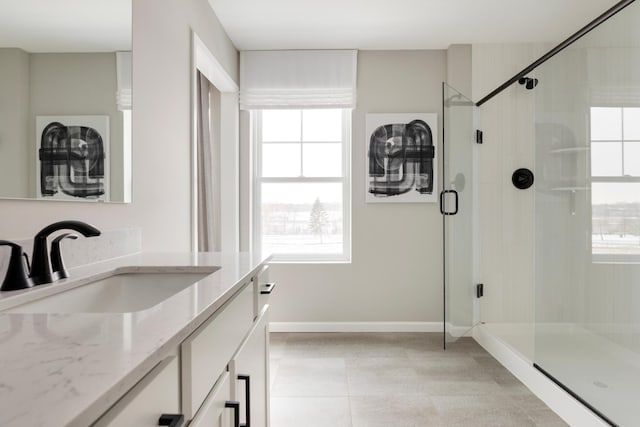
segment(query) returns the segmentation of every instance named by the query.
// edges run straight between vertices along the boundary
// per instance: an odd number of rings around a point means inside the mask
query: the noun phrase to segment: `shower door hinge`
[[[483,144],[483,131],[482,131],[478,129],[476,131],[476,143],[479,144]]]
[[[476,297],[479,298],[483,297],[484,291],[483,293],[483,289],[484,285],[481,283],[476,285]]]

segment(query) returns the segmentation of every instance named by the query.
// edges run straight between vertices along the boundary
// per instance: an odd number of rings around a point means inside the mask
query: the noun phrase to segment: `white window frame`
[[[625,143],[630,142],[640,142],[639,140],[633,139],[626,139],[624,132],[624,108],[638,108],[638,106],[632,105],[591,105],[590,110],[593,108],[615,108],[621,110],[621,119],[619,124],[621,128],[621,136],[620,140],[615,140],[593,139],[590,134],[589,141],[590,145],[594,142],[598,143],[617,142],[621,142],[622,165],[622,175],[618,176],[594,176],[590,174],[590,184],[595,183],[636,183],[640,182],[640,177],[634,176],[624,175],[624,163]],[[640,259],[640,255],[634,254],[598,253],[593,253],[593,215],[591,218],[591,241],[590,239],[592,263],[637,263]],[[592,120],[590,112],[589,114],[589,123]]]
[[[299,253],[273,254],[271,262],[282,263],[347,263],[351,261],[351,115],[352,109],[342,109],[342,159],[342,177],[318,177],[266,178],[262,177],[262,144],[260,131],[262,127],[262,110],[250,110],[251,143],[253,151],[252,178],[252,251],[260,256],[262,249],[261,208],[261,183],[342,183],[343,235],[343,252],[338,254],[310,253],[303,254]],[[297,110],[309,110],[304,108],[291,108]]]

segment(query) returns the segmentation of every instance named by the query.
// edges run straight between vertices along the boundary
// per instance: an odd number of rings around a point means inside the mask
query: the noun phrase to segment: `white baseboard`
[[[473,329],[473,336],[476,341],[535,394],[539,398],[571,426],[580,427],[608,427],[607,423],[600,418],[535,368],[531,362],[501,340],[492,334],[482,325],[479,325]]]
[[[270,332],[314,332],[318,333],[325,332],[442,332],[443,328],[442,322],[270,322]]]

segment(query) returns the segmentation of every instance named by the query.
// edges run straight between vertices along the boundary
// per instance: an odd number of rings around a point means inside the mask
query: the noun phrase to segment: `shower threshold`
[[[475,328],[473,335],[477,341],[550,407],[571,425],[581,426],[608,427],[612,425],[627,426],[637,426],[638,413],[637,397],[640,392],[640,361],[636,353],[593,331],[576,324],[537,325],[537,333],[533,323],[486,323]],[[585,401],[608,419],[600,417],[586,406]],[[534,367],[534,362],[545,371],[547,376]],[[575,400],[578,395],[582,402]]]

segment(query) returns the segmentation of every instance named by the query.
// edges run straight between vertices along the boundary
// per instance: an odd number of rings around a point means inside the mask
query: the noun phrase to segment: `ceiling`
[[[131,50],[131,34],[132,0],[0,0],[0,48],[8,47],[19,48],[29,52],[91,52],[125,50]]]
[[[616,0],[239,0],[208,0],[233,43],[241,50],[296,49],[360,49],[364,50],[445,49],[451,44],[492,43],[560,42],[616,3]]]
[[[443,49],[455,43],[559,42],[614,4],[616,0],[297,0],[208,0],[235,46],[240,50],[286,49]],[[130,49],[131,31],[131,0],[0,0],[0,47],[20,47],[28,51],[97,51]]]

